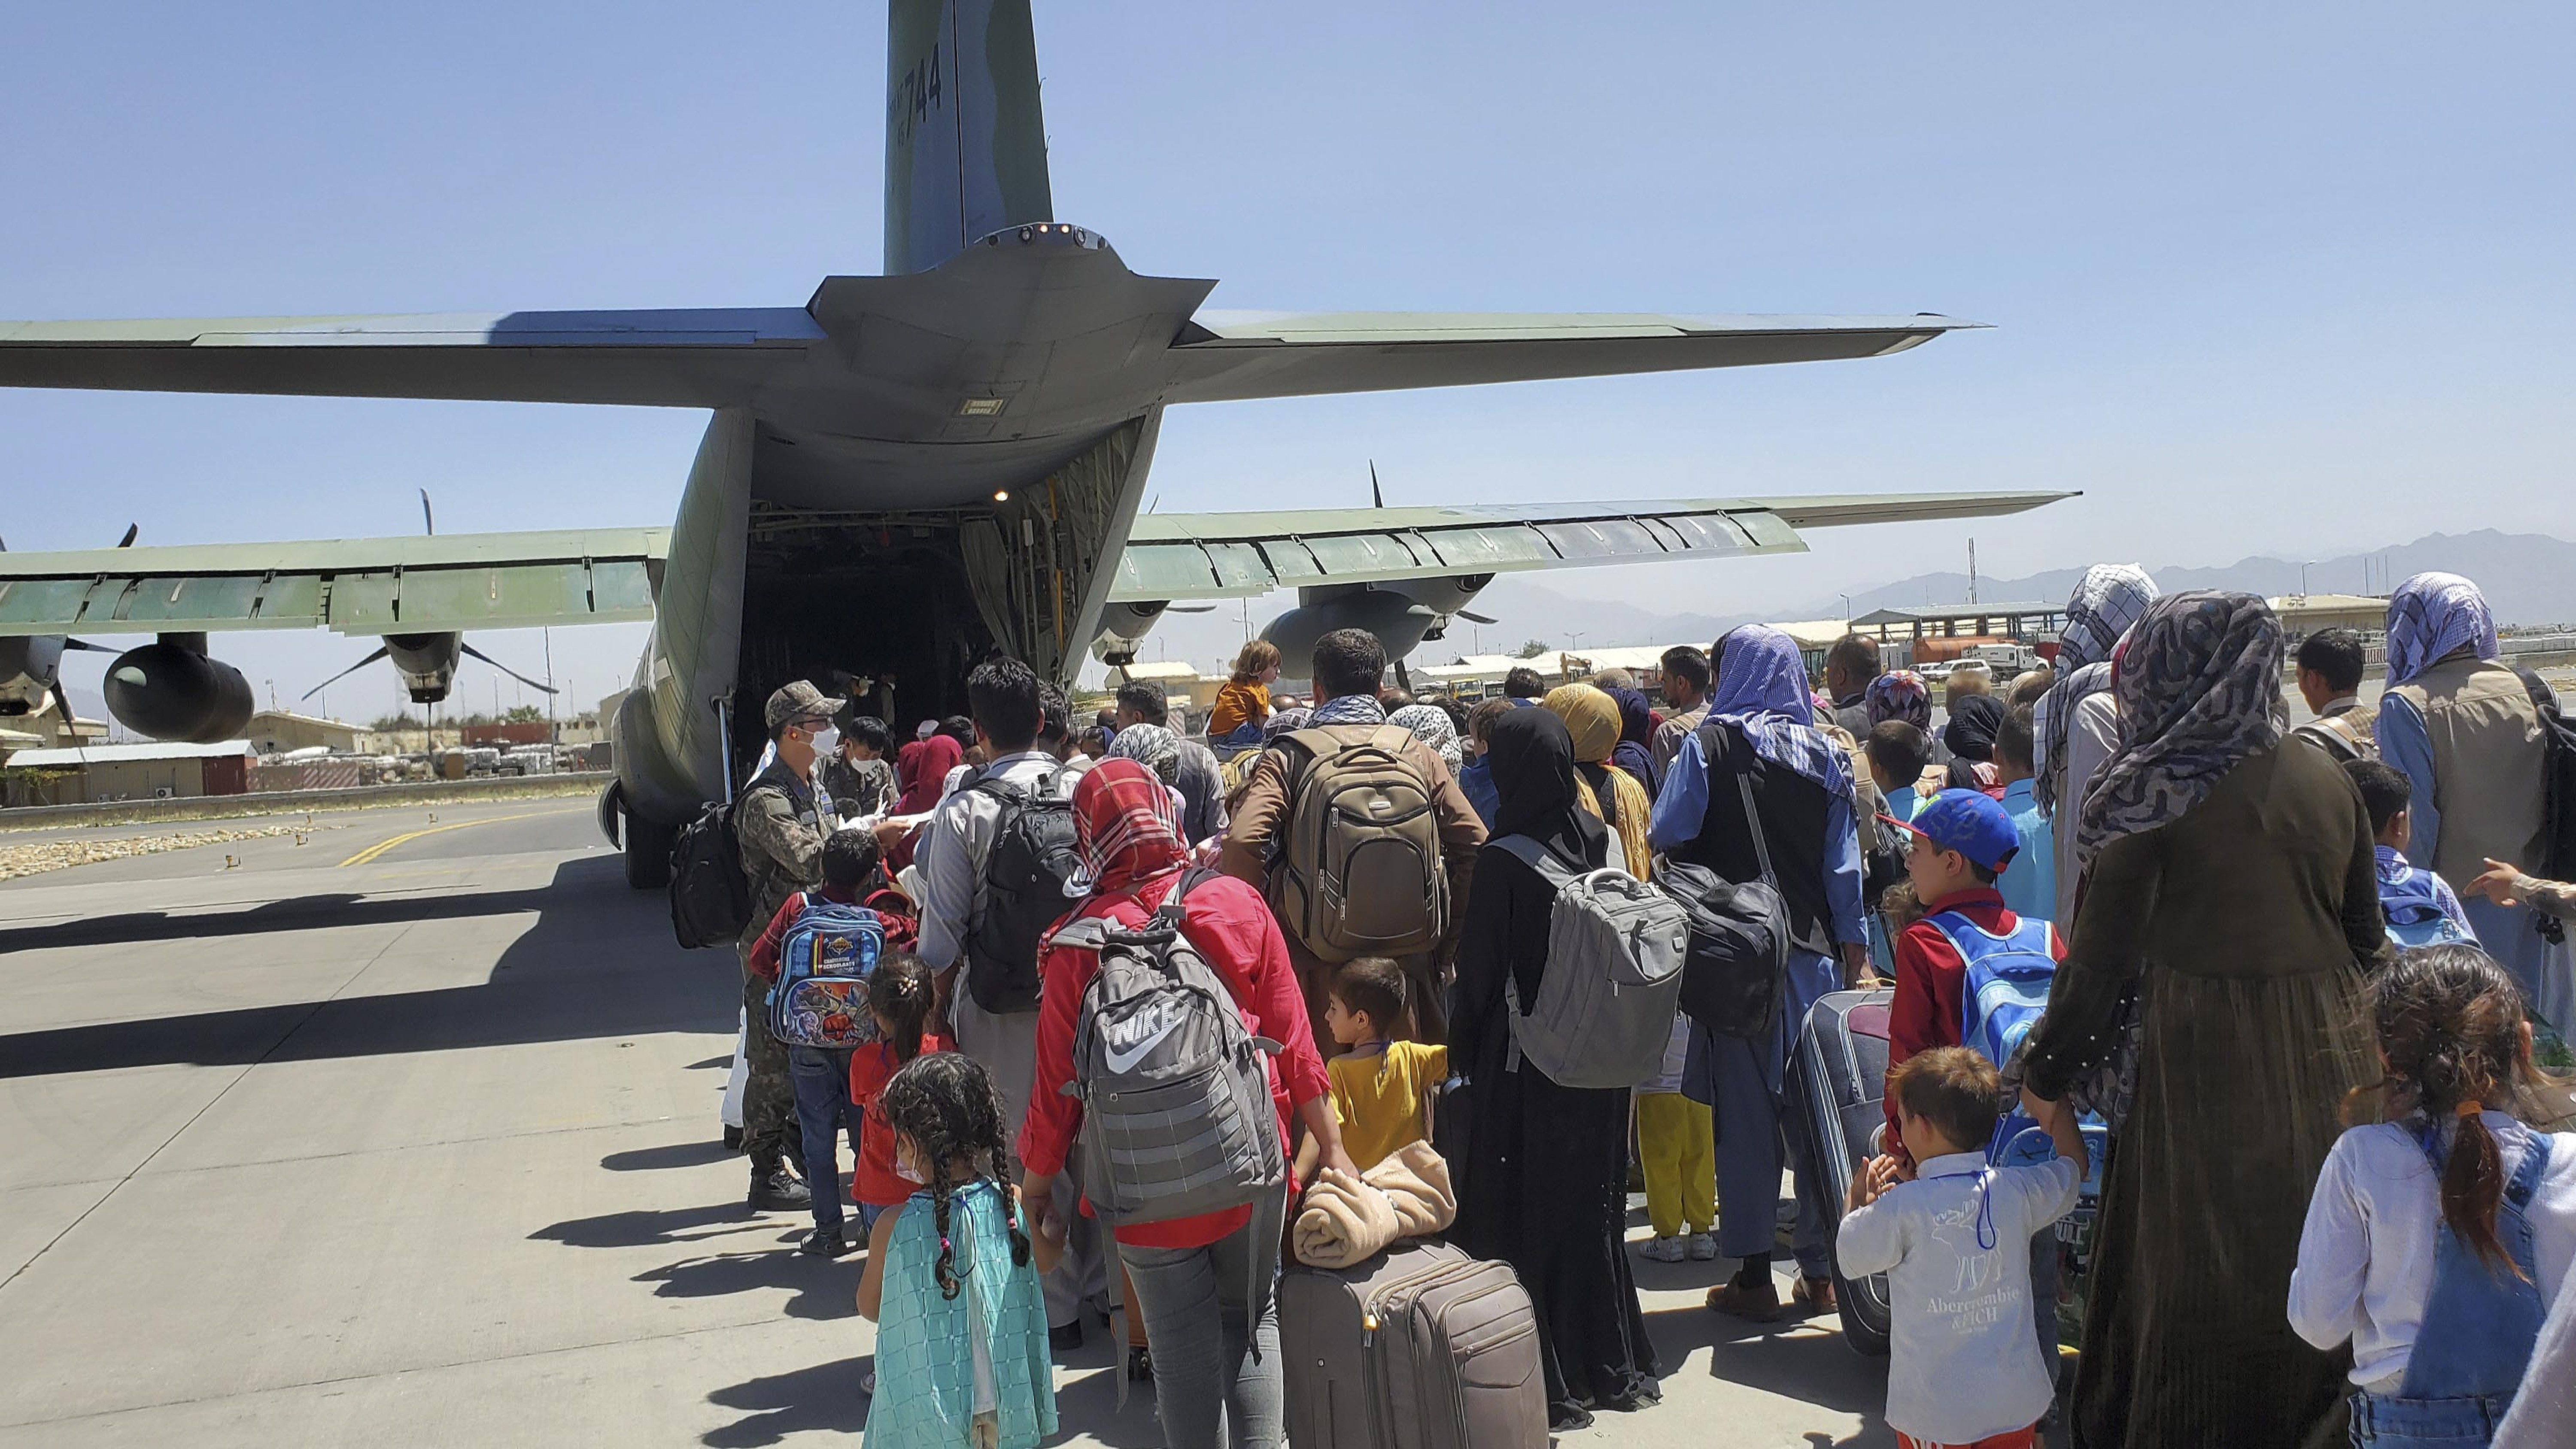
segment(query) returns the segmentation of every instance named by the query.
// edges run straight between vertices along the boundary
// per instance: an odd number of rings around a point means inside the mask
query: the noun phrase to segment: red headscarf
[[[963,750],[955,739],[946,735],[935,735],[926,741],[919,742],[920,748],[914,759],[912,778],[899,799],[894,813],[904,815],[916,814],[929,810],[939,803],[942,789],[949,773],[963,761]]]
[[[1072,803],[1083,877],[1094,895],[1119,894],[1184,865],[1186,846],[1173,792],[1142,764],[1127,758],[1110,758],[1086,772],[1075,788]]]

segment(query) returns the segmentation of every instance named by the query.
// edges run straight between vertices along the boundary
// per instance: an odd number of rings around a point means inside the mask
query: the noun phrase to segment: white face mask
[[[839,733],[835,727],[826,726],[813,735],[811,742],[818,758],[832,758],[836,756],[840,740]]]
[[[916,1164],[912,1153],[906,1149],[906,1144],[899,1139],[895,1155],[895,1170],[898,1176],[911,1183],[927,1185],[928,1177]]]

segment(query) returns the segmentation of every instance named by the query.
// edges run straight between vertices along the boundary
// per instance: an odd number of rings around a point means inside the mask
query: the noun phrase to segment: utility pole
[[[546,682],[549,687],[547,698],[548,739],[551,744],[557,737],[557,730],[555,706],[556,695],[552,691],[555,682],[551,667],[550,628],[541,628],[541,640],[543,645]]]
[[[1853,606],[1851,596],[1846,593],[1838,593],[1838,597],[1843,601],[1845,608],[1845,620],[1847,627],[1850,625],[1853,613]]]
[[[2313,566],[2315,561],[2303,561],[2301,565],[2301,584],[2300,595],[2303,599],[2309,595],[2309,571]]]
[[[1976,542],[1972,536],[1967,542],[1968,564],[1968,582],[1966,603],[1974,604],[1978,602],[1978,588]]]

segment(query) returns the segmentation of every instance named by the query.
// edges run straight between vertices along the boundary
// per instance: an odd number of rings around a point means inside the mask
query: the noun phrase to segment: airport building
[[[213,744],[161,742],[50,747],[15,751],[0,768],[7,806],[87,804],[130,800],[244,793],[254,752],[248,739],[237,739]]]

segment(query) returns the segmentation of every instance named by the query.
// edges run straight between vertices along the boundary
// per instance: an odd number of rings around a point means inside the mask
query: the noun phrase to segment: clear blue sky
[[[1057,214],[1104,232],[1136,270],[1221,278],[1216,307],[1942,312],[1997,324],[1883,361],[1174,410],[1153,483],[1166,509],[1363,500],[1372,456],[1393,500],[2080,486],[2084,500],[1975,530],[1986,569],[2005,575],[2102,557],[2209,564],[2260,551],[2301,558],[2481,526],[2570,534],[2576,371],[2575,11],[2547,5],[1559,5],[1037,3]],[[97,5],[1,9],[0,316],[18,318],[798,304],[824,274],[877,269],[884,13],[880,4]],[[158,543],[410,530],[425,485],[450,531],[667,521],[703,416],[654,410],[0,391],[0,532],[17,549],[105,544],[133,519]],[[1559,575],[1567,591],[1714,611],[1784,606],[1958,562],[1965,525],[1817,534],[1815,554],[1743,566]],[[372,645],[315,633],[225,645],[253,678],[291,696]],[[555,670],[593,699],[630,663],[638,630],[556,631]],[[383,670],[331,693],[335,713],[373,713],[397,693]],[[529,668],[535,636],[477,640]],[[472,664],[459,702],[489,702]]]

